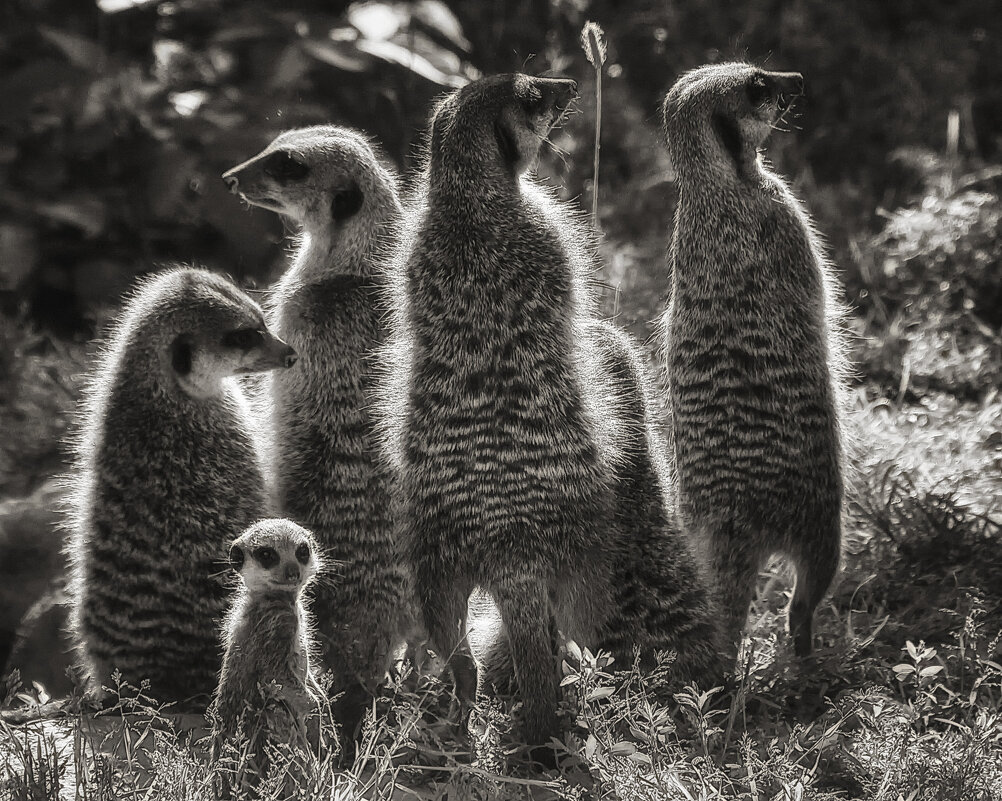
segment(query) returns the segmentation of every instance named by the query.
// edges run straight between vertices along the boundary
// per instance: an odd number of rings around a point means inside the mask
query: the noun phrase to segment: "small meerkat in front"
[[[789,628],[797,655],[807,655],[812,647],[812,614],[834,578],[840,558],[844,464],[842,425],[846,358],[840,336],[839,288],[808,215],[781,178],[763,163],[758,150],[804,84],[800,74],[768,72],[745,63],[701,67],[681,77],[665,98],[664,117],[668,148],[678,177],[679,197],[670,252],[671,300],[664,319],[666,364],[681,518],[690,532],[708,544],[731,648],[740,640],[759,568],[770,554],[780,551],[794,561],[797,577],[789,612]]]
[[[160,702],[180,702],[195,697],[202,711],[213,690],[220,663],[217,631],[229,594],[219,575],[232,537],[266,512],[265,483],[251,416],[235,376],[293,366],[296,352],[269,331],[260,308],[229,280],[201,269],[172,269],[144,281],[127,302],[100,360],[84,405],[76,464],[71,475],[70,626],[77,641],[89,691],[100,698],[117,668],[126,682],[137,687],[148,678],[150,694]]]
[[[266,779],[271,768],[268,752],[276,746],[288,747],[291,764],[287,766],[286,790],[303,781],[302,757],[319,749],[319,719],[322,694],[311,665],[315,645],[304,593],[322,566],[313,534],[289,520],[269,519],[256,522],[234,541],[229,552],[229,563],[240,578],[240,586],[227,617],[223,633],[224,655],[213,708],[213,758],[219,761],[228,743],[238,749],[238,756],[220,772],[225,795],[237,787],[245,789]]]
[[[291,266],[269,294],[270,320],[280,334],[301,354],[296,372],[271,377],[266,395],[270,403],[270,458],[280,512],[312,530],[329,558],[337,565],[337,580],[316,587],[314,607],[322,659],[333,673],[332,693],[341,694],[334,706],[348,753],[372,694],[385,677],[397,647],[412,630],[414,616],[410,574],[398,549],[391,520],[387,472],[380,459],[377,437],[370,414],[377,351],[385,339],[388,311],[386,261],[399,233],[401,210],[394,175],[382,164],[369,140],[354,130],[327,125],[283,132],[261,153],[224,174],[224,180],[249,203],[283,214],[302,228]]]

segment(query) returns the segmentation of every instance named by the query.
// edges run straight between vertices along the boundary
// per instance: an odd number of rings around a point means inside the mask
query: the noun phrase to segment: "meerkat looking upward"
[[[584,343],[583,326],[590,310],[584,273],[588,268],[566,246],[580,235],[570,213],[524,175],[536,160],[541,144],[576,93],[574,81],[509,74],[477,80],[445,98],[434,111],[421,202],[412,211],[399,258],[395,334],[386,357],[385,413],[389,456],[395,468],[394,517],[415,570],[415,584],[429,635],[442,657],[450,658],[461,701],[472,696],[475,670],[462,634],[470,592],[479,585],[494,599],[509,637],[528,743],[539,746],[557,731],[557,688],[550,631],[551,615],[565,634],[587,642],[608,613],[611,591],[606,550],[613,518],[613,462],[596,359]]]
[[[159,701],[180,701],[199,695],[202,710],[214,687],[220,661],[217,628],[225,609],[228,592],[219,577],[233,536],[263,514],[266,504],[263,474],[245,401],[233,376],[293,366],[295,351],[270,333],[259,307],[228,280],[201,269],[172,269],[142,282],[124,307],[92,381],[84,407],[71,493],[71,628],[78,642],[83,670],[91,691],[99,697],[117,667],[125,681],[137,687],[149,678],[151,695]]]
[[[233,770],[221,776],[224,786],[239,785],[245,788],[269,776],[269,747],[286,746],[293,764],[287,766],[289,783],[302,780],[301,765],[294,764],[319,748],[321,692],[311,666],[315,644],[303,594],[321,568],[316,544],[310,532],[288,520],[272,519],[256,522],[234,541],[229,552],[229,564],[240,576],[240,586],[227,616],[223,634],[224,656],[212,712],[214,720],[213,754],[217,762],[229,742],[239,751]]]
[[[843,480],[842,404],[845,357],[840,339],[838,287],[809,217],[783,181],[763,163],[758,151],[777,121],[804,87],[800,74],[768,72],[747,64],[731,63],[700,68],[681,77],[664,100],[664,117],[668,148],[678,177],[679,197],[670,252],[671,300],[664,322],[666,364],[682,520],[693,535],[708,542],[730,643],[740,639],[759,568],[770,554],[780,551],[794,561],[797,577],[789,612],[789,628],[797,655],[812,650],[812,614],[835,576],[840,556]]]
[[[398,551],[392,526],[387,480],[370,414],[375,352],[383,344],[386,328],[386,254],[397,238],[401,214],[394,177],[381,163],[368,140],[353,130],[332,126],[319,126],[283,133],[261,153],[223,175],[230,188],[251,203],[277,212],[301,225],[301,238],[290,268],[269,294],[270,319],[278,332],[299,351],[297,371],[272,377],[268,394],[271,405],[271,460],[281,512],[311,529],[336,568],[336,580],[317,585],[314,605],[322,657],[334,676],[333,692],[342,694],[335,707],[348,750],[371,694],[385,677],[395,650],[414,624],[409,573]]]

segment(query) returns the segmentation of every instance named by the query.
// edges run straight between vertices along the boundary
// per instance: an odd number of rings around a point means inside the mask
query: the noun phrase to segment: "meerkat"
[[[639,653],[641,669],[650,670],[656,666],[658,652],[675,651],[666,692],[692,681],[707,689],[718,684],[723,675],[721,634],[706,564],[676,522],[665,443],[658,429],[652,407],[647,370],[631,338],[609,321],[595,320],[586,330],[589,342],[600,356],[604,376],[615,384],[623,458],[615,479],[617,547],[609,550],[614,566],[612,607],[590,648],[610,652],[619,666],[633,665],[635,653]],[[502,631],[480,647],[482,685],[505,694],[511,693],[511,654]]]
[[[75,471],[71,475],[70,626],[79,645],[82,671],[91,693],[100,700],[114,670],[135,688],[148,678],[150,695],[159,701],[192,701],[203,708],[214,688],[220,659],[216,627],[224,614],[228,593],[221,578],[230,539],[264,512],[266,503],[263,474],[248,408],[234,376],[293,366],[296,352],[269,331],[260,308],[229,280],[201,269],[180,268],[162,272],[140,284],[123,309],[97,368],[84,404]]]
[[[314,605],[323,662],[332,670],[336,712],[348,749],[376,687],[384,680],[399,644],[411,632],[415,615],[409,573],[394,536],[387,477],[370,411],[377,351],[384,343],[387,326],[387,258],[398,233],[402,212],[394,175],[382,165],[368,139],[353,130],[326,125],[284,132],[257,156],[223,174],[228,185],[250,203],[277,212],[301,226],[300,240],[290,268],[269,294],[269,318],[278,333],[301,355],[296,371],[271,376],[266,396],[270,404],[271,467],[277,486],[277,504],[282,513],[311,529],[336,569],[336,581],[318,583]]]
[[[418,598],[430,640],[450,664],[461,702],[475,695],[476,671],[464,637],[468,598],[478,585],[494,599],[511,643],[527,742],[537,746],[557,731],[555,679],[549,621],[552,613],[561,632],[588,641],[604,619],[612,592],[606,551],[614,512],[612,485],[616,458],[595,357],[583,342],[590,307],[583,260],[577,259],[567,242],[584,236],[569,212],[526,175],[550,129],[576,94],[574,81],[509,74],[477,80],[445,98],[433,113],[421,198],[409,215],[396,265],[394,337],[385,359],[384,408],[388,457],[395,469],[394,504],[396,526],[411,558]]]
[[[699,68],[681,77],[665,98],[664,117],[668,148],[678,177],[679,197],[670,252],[671,300],[663,321],[666,369],[681,518],[689,531],[708,544],[727,636],[735,648],[742,635],[758,571],[767,557],[778,551],[792,560],[797,576],[789,611],[789,631],[798,656],[811,653],[813,612],[831,584],[839,565],[843,500],[843,447],[841,419],[845,357],[840,336],[838,286],[809,216],[782,179],[763,163],[758,150],[804,84],[800,74],[768,72],[747,64],[732,63]]]
[[[311,532],[286,519],[267,519],[254,523],[231,544],[228,563],[240,578],[240,586],[227,615],[223,631],[224,653],[218,685],[210,713],[213,720],[213,758],[218,764],[229,742],[241,753],[230,770],[224,770],[220,778],[226,797],[235,785],[246,789],[269,776],[270,748],[287,746],[290,758],[318,752],[322,693],[311,664],[315,645],[304,593],[322,567],[317,547]],[[295,764],[288,766],[287,781],[291,784],[303,779]]]

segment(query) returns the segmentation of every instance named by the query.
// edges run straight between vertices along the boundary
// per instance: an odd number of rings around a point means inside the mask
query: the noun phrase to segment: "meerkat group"
[[[431,112],[424,163],[406,199],[370,139],[352,129],[320,126],[283,133],[255,157],[223,174],[230,189],[249,203],[282,214],[301,228],[290,266],[259,307],[227,279],[201,270],[172,269],[140,285],[110,336],[83,412],[72,508],[73,624],[86,680],[97,697],[115,672],[162,700],[214,699],[217,743],[233,737],[244,714],[282,701],[269,729],[281,739],[309,742],[301,723],[331,699],[348,754],[366,708],[403,648],[426,644],[447,662],[461,711],[483,694],[510,687],[521,702],[522,735],[534,747],[559,734],[557,645],[562,637],[650,669],[664,651],[674,651],[673,680],[716,686],[732,667],[760,566],[774,551],[789,556],[798,572],[788,620],[796,654],[811,652],[813,612],[832,582],[840,559],[845,358],[840,344],[838,288],[807,213],[758,153],[769,131],[803,87],[800,75],[768,72],[745,63],[700,68],[680,78],[664,101],[665,131],[680,193],[670,251],[671,300],[662,325],[669,428],[660,430],[652,381],[637,344],[597,312],[587,278],[597,258],[587,223],[531,176],[543,142],[576,96],[574,81],[513,74],[478,79],[442,99]],[[466,637],[471,594],[495,603],[500,626],[475,660]],[[267,371],[252,411],[235,376]]]

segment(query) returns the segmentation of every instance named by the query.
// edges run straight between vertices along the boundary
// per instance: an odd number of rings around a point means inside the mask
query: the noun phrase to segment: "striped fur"
[[[141,285],[126,305],[98,367],[84,408],[76,468],[71,479],[71,627],[78,641],[83,671],[92,691],[99,696],[116,668],[134,687],[149,678],[151,695],[161,701],[180,701],[197,695],[201,708],[215,686],[220,660],[218,629],[229,596],[221,577],[230,540],[265,511],[264,480],[246,403],[232,374],[276,367],[279,341],[265,332],[262,344],[246,352],[219,344],[226,332],[244,329],[266,331],[261,310],[229,281],[202,270],[178,269],[159,274]],[[207,378],[205,398],[192,396],[180,383],[171,352],[180,334],[193,344],[193,375],[205,366],[215,372]]]
[[[582,644],[610,652],[622,668],[631,665],[637,651],[642,669],[654,668],[658,651],[675,651],[669,691],[693,680],[705,688],[717,685],[722,677],[720,634],[706,567],[680,529],[675,518],[664,443],[654,423],[645,368],[631,339],[610,322],[596,321],[587,328],[589,345],[599,354],[604,375],[613,384],[618,402],[615,409],[620,421],[622,461],[615,479],[616,548],[606,551],[614,563],[612,608],[596,639]],[[512,691],[512,661],[507,639],[496,631],[494,640],[481,649],[482,684],[506,695]]]
[[[247,200],[282,213],[303,227],[292,265],[269,294],[269,320],[301,356],[297,370],[269,377],[265,401],[270,405],[269,456],[280,512],[313,530],[331,568],[312,588],[322,663],[333,671],[332,693],[343,693],[335,708],[349,747],[373,692],[384,679],[398,645],[412,632],[414,615],[409,572],[395,543],[386,470],[379,460],[379,449],[370,413],[375,368],[374,354],[384,341],[387,327],[385,256],[398,235],[401,212],[394,176],[382,166],[367,139],[353,131],[328,125],[285,132],[260,154],[227,173]],[[269,175],[268,160],[276,153],[292,154],[307,173],[290,177]],[[337,193],[355,198],[358,208],[338,207]]]
[[[598,647],[613,654],[621,666],[631,664],[635,648],[639,650],[641,668],[652,669],[657,651],[676,651],[672,674],[675,686],[694,681],[709,689],[722,678],[720,632],[706,568],[676,521],[664,442],[654,423],[645,368],[630,338],[610,323],[598,322],[591,327],[590,338],[602,358],[604,371],[618,385],[624,462],[616,479],[616,516],[622,542],[614,573],[615,592],[611,614],[597,641]]]
[[[758,570],[770,553],[787,554],[796,568],[797,581],[790,610],[790,630],[798,654],[810,652],[812,613],[834,578],[840,558],[843,448],[840,424],[845,358],[840,341],[837,284],[807,214],[781,179],[763,164],[758,152],[778,114],[790,77],[740,63],[701,68],[682,77],[666,98],[664,110],[668,147],[678,175],[679,199],[670,254],[671,302],[664,320],[665,354],[681,516],[689,531],[709,544],[729,640],[736,643],[743,629]]]
[[[607,558],[613,510],[612,481],[615,457],[608,447],[606,403],[595,380],[598,367],[584,343],[584,322],[589,309],[581,260],[574,258],[567,241],[586,239],[564,208],[522,176],[572,91],[570,82],[504,74],[474,82],[443,100],[432,117],[429,161],[420,205],[412,212],[400,259],[395,340],[387,355],[385,395],[390,459],[398,468],[394,488],[395,520],[414,566],[416,586],[429,635],[441,654],[450,655],[461,699],[471,697],[473,668],[462,634],[470,591],[479,584],[494,598],[512,642],[528,743],[539,744],[556,730],[556,689],[549,632],[551,597],[560,628],[587,641],[604,620],[611,592]]]

